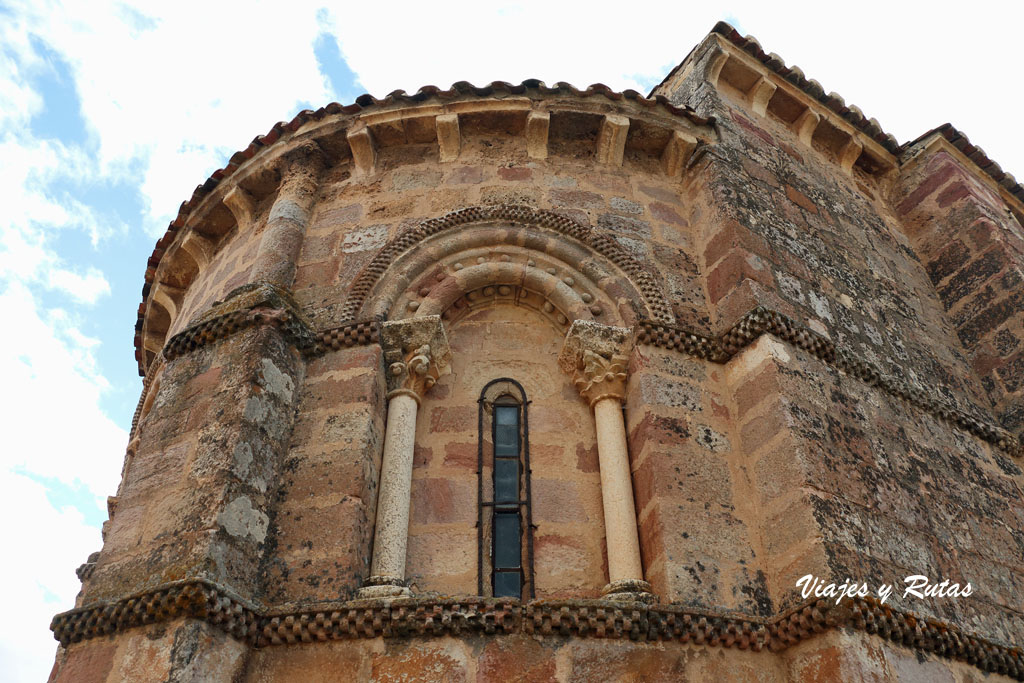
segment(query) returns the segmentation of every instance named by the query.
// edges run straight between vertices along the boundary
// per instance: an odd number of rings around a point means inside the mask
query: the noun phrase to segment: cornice
[[[981,670],[1024,680],[1024,656],[1019,647],[1002,645],[961,631],[954,626],[893,609],[871,598],[849,598],[837,604],[824,600],[810,601],[767,619],[743,615],[698,610],[674,604],[650,605],[601,599],[539,600],[522,603],[518,600],[477,597],[415,597],[326,603],[312,609],[277,611],[243,599],[227,588],[206,580],[194,579],[167,584],[117,600],[102,602],[55,615],[49,627],[63,647],[94,638],[113,635],[136,627],[183,618],[200,619],[254,648],[340,640],[384,638],[494,636],[521,633],[545,637],[624,639],[749,650],[779,652],[826,631],[845,628],[873,634],[910,649],[968,663]]]

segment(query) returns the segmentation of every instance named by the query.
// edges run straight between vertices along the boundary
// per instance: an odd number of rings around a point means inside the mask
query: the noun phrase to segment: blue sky
[[[288,2],[287,11],[268,3],[151,3],[0,0],[0,180],[5,190],[0,218],[0,301],[7,321],[0,345],[0,409],[6,444],[0,451],[0,513],[6,520],[3,541],[9,555],[28,561],[0,563],[0,583],[13,593],[8,610],[25,616],[0,627],[0,678],[39,681],[50,670],[55,644],[47,629],[52,614],[72,607],[78,584],[73,570],[101,545],[99,527],[106,517],[105,499],[116,492],[131,419],[141,388],[133,355],[133,331],[147,257],[181,202],[235,151],[279,121],[332,101],[347,103],[366,90],[380,97],[393,90],[528,78],[649,90],[723,17],[875,118],[902,142],[948,120],[964,130],[1006,169],[1024,175],[1024,137],[1018,134],[1019,90],[1004,74],[1013,72],[1021,10],[978,1],[951,18],[898,3],[860,5],[860,11],[830,17],[823,4],[733,2],[716,9],[672,3],[539,3],[344,3]]]

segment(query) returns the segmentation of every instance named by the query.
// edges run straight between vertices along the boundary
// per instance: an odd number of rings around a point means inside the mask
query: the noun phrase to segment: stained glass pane
[[[519,406],[495,406],[494,412],[495,452],[496,456],[506,455],[513,456],[519,454]]]
[[[519,498],[519,462],[517,458],[495,458],[494,470],[495,502],[516,502]]]
[[[518,405],[500,405],[495,407],[495,422],[500,425],[518,425]]]
[[[519,598],[521,595],[521,578],[519,572],[497,572],[494,576],[494,597],[512,597]]]
[[[518,568],[521,562],[520,555],[520,525],[518,513],[503,513],[499,512],[494,515],[494,568]]]

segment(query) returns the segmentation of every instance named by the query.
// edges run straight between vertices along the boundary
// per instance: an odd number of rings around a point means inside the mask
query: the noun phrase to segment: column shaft
[[[435,315],[398,321],[387,321],[382,325],[381,336],[388,387],[388,410],[381,467],[370,575],[359,592],[361,598],[387,598],[410,595],[405,579],[417,413],[420,400],[441,375],[449,371],[451,355],[440,317]]]
[[[572,377],[574,385],[593,410],[598,451],[609,573],[609,582],[602,592],[609,600],[656,602],[658,598],[651,591],[651,585],[644,581],[622,405],[632,344],[631,329],[606,326],[592,321],[576,320],[569,331],[559,357],[559,366]]]
[[[643,574],[624,424],[620,400],[611,396],[599,400],[593,405],[594,411],[601,483],[610,582],[643,580]]]
[[[405,575],[413,461],[418,404],[414,397],[405,392],[394,396],[389,400],[376,518],[371,575],[375,577],[402,580]]]
[[[289,290],[294,282],[297,261],[308,225],[310,215],[325,162],[318,150],[299,150],[297,156],[291,160],[284,171],[277,197],[271,208],[266,227],[260,242],[252,272],[251,281],[269,282]]]

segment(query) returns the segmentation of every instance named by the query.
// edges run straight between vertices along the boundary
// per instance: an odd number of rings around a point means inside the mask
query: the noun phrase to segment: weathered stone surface
[[[748,40],[719,26],[657,90],[664,100],[527,85],[430,92],[320,111],[315,126],[281,126],[244,157],[245,181],[225,170],[176,223],[151,260],[138,343],[146,383],[101,553],[84,564],[78,608],[54,618],[61,644],[52,680],[759,680],[1022,680],[1024,522],[1019,435],[1024,427],[1024,268],[1020,197],[942,132],[900,150],[874,123]],[[493,599],[496,404],[520,405],[516,497],[523,585],[519,597]],[[969,598],[821,603],[805,600],[795,582],[809,572],[827,581],[895,582],[912,573],[973,584]]]

